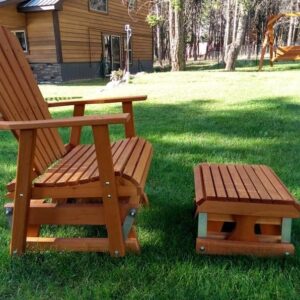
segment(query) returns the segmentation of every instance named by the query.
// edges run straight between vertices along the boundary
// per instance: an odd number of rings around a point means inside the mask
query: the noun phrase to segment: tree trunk
[[[293,39],[294,23],[294,17],[290,17],[289,29],[288,34],[287,46],[291,46],[292,44]],[[294,0],[291,0],[291,4],[290,2],[291,7],[291,11],[295,10],[294,9]]]
[[[179,2],[178,7],[174,7],[171,0],[169,0],[169,21],[170,43],[170,49],[171,67],[171,71],[180,71],[185,69],[185,43],[184,34],[183,17],[182,0],[177,1]]]
[[[213,32],[212,28],[213,24],[212,26],[212,10],[210,13],[209,21],[210,19],[209,23],[208,38],[204,60],[207,60],[210,54],[209,52],[210,52],[212,40],[212,30]]]
[[[160,67],[162,67],[163,66],[162,61],[162,40],[161,29],[161,25],[159,22],[156,27],[156,34],[157,52],[157,57]],[[161,12],[160,11],[159,3],[157,3],[156,6],[156,11],[157,17],[159,17]]]
[[[196,32],[193,44],[193,57],[194,61],[197,61],[198,57],[198,43],[199,45],[198,38],[197,34]]]
[[[222,58],[223,62],[226,62],[226,55],[229,42],[230,30],[230,8],[231,0],[227,0],[226,11],[226,22],[224,38],[223,51],[223,56]]]
[[[292,17],[291,16],[290,21],[288,35],[287,46],[291,46],[292,44],[293,37],[294,25],[294,18]]]
[[[235,7],[234,16],[233,23],[233,27],[232,42],[234,42],[236,38],[237,21],[238,7],[238,0],[235,0]]]
[[[197,56],[198,58],[197,51],[198,38],[197,33],[197,9],[196,6],[193,10],[193,14],[192,19],[193,17],[192,24],[192,40],[191,47],[192,45],[191,57],[193,57],[194,61],[197,61]]]
[[[228,50],[226,65],[226,70],[229,71],[234,71],[235,69],[236,60],[237,60],[242,44],[244,40],[246,29],[248,16],[247,11],[242,3],[240,5],[240,13],[239,24],[237,29],[237,33],[236,40],[229,45]]]

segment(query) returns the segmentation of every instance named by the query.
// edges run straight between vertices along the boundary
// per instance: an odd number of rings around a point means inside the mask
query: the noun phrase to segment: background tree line
[[[164,62],[168,62],[171,66],[172,71],[184,70],[187,59],[198,60],[201,56],[201,46],[206,45],[205,53],[203,59],[214,58],[223,63],[226,70],[234,70],[236,61],[239,55],[243,54],[249,59],[254,55],[258,56],[262,45],[267,22],[269,16],[285,12],[300,11],[300,0],[135,0],[137,4],[135,7],[138,14],[139,7],[145,6],[148,2],[149,12],[147,19],[154,32],[154,53],[158,62],[162,67]],[[291,45],[296,43],[299,30],[299,18],[293,18],[287,19],[283,18],[275,27],[276,43]]]

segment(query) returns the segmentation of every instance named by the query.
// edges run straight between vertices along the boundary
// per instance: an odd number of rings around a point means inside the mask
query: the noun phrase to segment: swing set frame
[[[277,15],[273,15],[268,18],[267,28],[265,33],[263,45],[260,60],[259,66],[259,70],[262,70],[265,56],[267,48],[269,45],[270,61],[270,65],[272,68],[275,61],[293,61],[300,60],[300,46],[288,46],[284,47],[284,46],[275,47],[274,45],[275,37],[275,33],[274,26],[281,18],[286,17],[300,17],[300,12],[294,12],[292,13],[285,13]]]

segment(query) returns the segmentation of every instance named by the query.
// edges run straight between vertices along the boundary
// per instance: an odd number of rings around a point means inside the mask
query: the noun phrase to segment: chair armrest
[[[91,116],[75,117],[60,119],[39,120],[29,121],[0,121],[0,130],[21,130],[31,129],[54,128],[62,127],[83,126],[94,126],[99,125],[120,124],[124,124],[130,120],[130,114],[127,113],[123,114],[115,114],[99,116]]]
[[[80,100],[71,100],[55,102],[49,102],[47,103],[48,107],[52,107],[71,106],[83,105],[94,104],[100,104],[119,103],[123,103],[135,101],[143,101],[147,99],[147,96],[143,95],[141,96],[129,96],[125,97],[107,98],[100,99]]]

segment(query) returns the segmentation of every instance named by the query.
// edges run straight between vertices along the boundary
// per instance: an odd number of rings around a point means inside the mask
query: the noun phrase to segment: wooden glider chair
[[[1,117],[0,130],[11,130],[19,142],[16,179],[7,185],[9,198],[15,202],[6,205],[6,213],[12,215],[12,234],[10,254],[23,254],[26,249],[37,250],[53,249],[58,250],[108,252],[113,256],[124,256],[127,250],[138,252],[139,246],[135,229],[133,225],[137,208],[148,201],[144,189],[152,156],[152,145],[135,135],[132,106],[132,101],[144,101],[146,96],[113,99],[68,101],[46,104],[32,74],[30,67],[16,38],[5,27],[0,27],[0,113]],[[59,225],[105,225],[107,232],[107,238],[48,238],[39,236],[40,228],[42,224]],[[85,105],[122,102],[123,113],[99,116],[84,116]],[[48,111],[48,107],[67,106],[74,105],[74,117],[54,120]],[[126,139],[110,144],[109,124],[125,124]],[[80,135],[82,126],[92,126],[94,145],[80,145]],[[57,129],[61,127],[72,127],[70,143],[65,147]]]

